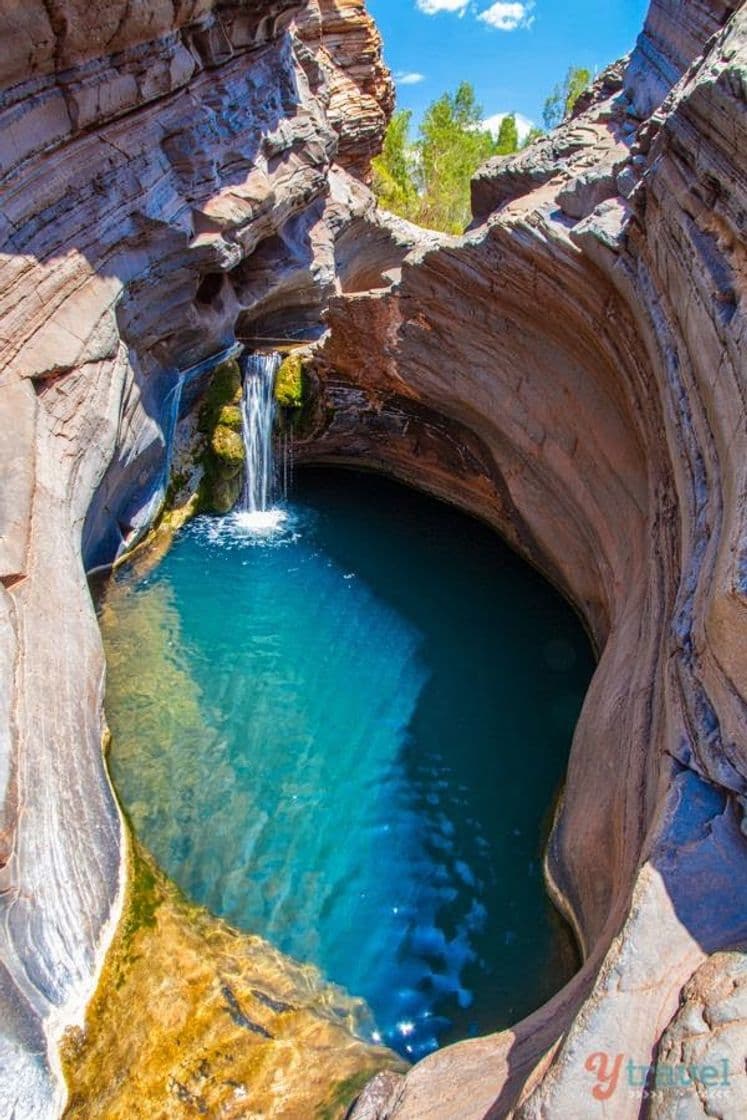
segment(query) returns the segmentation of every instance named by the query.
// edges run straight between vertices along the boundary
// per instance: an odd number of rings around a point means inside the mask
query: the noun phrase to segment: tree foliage
[[[522,150],[530,146],[537,139],[545,135],[544,130],[536,126],[532,126],[521,145]]]
[[[416,168],[416,154],[409,139],[411,111],[399,110],[393,116],[386,133],[381,154],[372,161],[373,179],[373,189],[380,204],[391,212],[416,221],[419,202]]]
[[[473,86],[463,81],[453,94],[445,93],[430,105],[425,114],[416,140],[411,141],[409,134],[411,114],[402,110],[395,114],[387,132],[382,153],[373,162],[374,190],[382,206],[421,225],[453,233],[461,233],[470,220],[470,181],[479,166],[493,154],[517,151],[518,143],[515,118],[505,118],[498,143],[483,125],[483,110],[476,100]]]
[[[453,95],[445,94],[432,104],[426,112],[420,130],[419,150],[422,173],[422,199],[421,220],[423,224],[450,232],[462,232],[470,219],[470,181],[479,166],[495,152],[496,145],[491,132],[482,126],[483,110],[476,101],[473,87],[464,81]]]
[[[505,115],[500,126],[496,150],[496,154],[507,155],[515,153],[519,148],[519,140],[518,131],[515,114]]]
[[[572,112],[576,103],[583,92],[588,89],[591,83],[592,75],[588,69],[576,67],[570,67],[563,82],[556,85],[545,102],[543,113],[543,118],[546,129],[550,130],[561,124]]]
[[[402,110],[395,113],[388,128],[381,154],[373,160],[373,189],[382,207],[423,226],[451,233],[461,233],[470,222],[470,183],[477,169],[492,155],[510,155],[527,146],[544,133],[535,127],[520,145],[515,113],[502,118],[497,141],[484,124],[482,107],[478,104],[472,85],[463,81],[453,93],[445,93],[427,108],[415,139],[410,134],[412,113]],[[571,67],[562,83],[556,86],[546,101],[543,115],[546,128],[553,129],[571,113],[579,97],[591,83],[591,73],[586,69]]]

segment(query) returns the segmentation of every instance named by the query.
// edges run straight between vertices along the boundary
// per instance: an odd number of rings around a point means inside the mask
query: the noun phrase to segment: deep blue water
[[[101,615],[109,657],[108,717],[114,734],[111,773],[139,836],[188,895],[245,930],[256,931],[369,1002],[380,1037],[413,1059],[446,1042],[504,1027],[538,1006],[566,981],[577,964],[568,933],[553,912],[542,883],[542,847],[593,662],[585,633],[566,602],[487,528],[433,500],[373,476],[315,468],[299,476],[284,529],[273,538],[250,537],[231,519],[200,518],[185,530],[160,566],[145,578],[126,577]]]

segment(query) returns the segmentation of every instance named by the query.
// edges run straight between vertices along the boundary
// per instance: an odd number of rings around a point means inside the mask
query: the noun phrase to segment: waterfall
[[[174,446],[185,380],[185,375],[179,372],[175,383],[166,396],[164,403],[165,418],[162,426],[165,449],[162,487],[165,495],[171,479],[171,471],[174,454]]]
[[[277,523],[279,511],[271,509],[275,493],[276,484],[273,448],[273,431],[275,412],[274,385],[281,358],[277,353],[247,355],[243,363],[244,387],[242,406],[242,428],[246,459],[245,477],[240,506],[240,512],[259,528],[266,528]]]

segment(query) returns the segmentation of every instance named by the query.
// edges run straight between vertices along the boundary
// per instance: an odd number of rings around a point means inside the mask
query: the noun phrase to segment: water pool
[[[198,519],[184,530],[163,562],[147,576],[121,575],[102,601],[101,618],[108,658],[107,713],[114,739],[109,763],[117,790],[141,840],[188,895],[242,929],[254,931],[366,1000],[372,1011],[370,1032],[412,1059],[448,1042],[504,1027],[541,1004],[568,979],[577,964],[572,942],[545,894],[541,850],[594,659],[581,625],[562,598],[488,529],[440,503],[377,477],[319,468],[300,473],[283,524],[249,533],[237,517]]]

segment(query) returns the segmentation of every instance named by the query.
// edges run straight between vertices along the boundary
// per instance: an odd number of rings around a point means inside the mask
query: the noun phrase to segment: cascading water
[[[257,530],[267,530],[275,527],[284,519],[283,511],[272,506],[276,484],[273,448],[273,432],[275,413],[274,384],[281,358],[277,353],[248,355],[244,362],[244,391],[242,405],[242,428],[246,459],[245,477],[238,516],[248,527]]]

